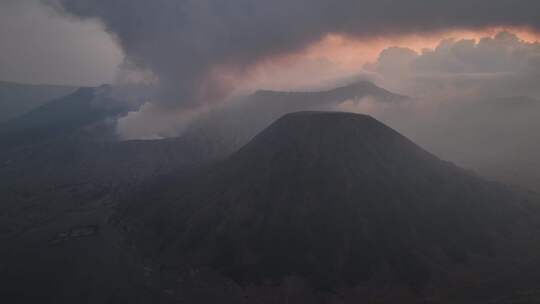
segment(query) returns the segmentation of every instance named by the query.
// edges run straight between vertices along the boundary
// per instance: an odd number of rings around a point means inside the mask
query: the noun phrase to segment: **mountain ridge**
[[[407,96],[396,94],[378,86],[369,81],[358,81],[345,85],[326,90],[308,91],[288,91],[266,90],[257,90],[252,96],[265,96],[288,95],[298,95],[296,96],[308,95],[325,94],[330,96],[334,95],[339,96],[343,96],[347,99],[356,97],[361,98],[367,96],[383,96],[382,101],[397,101],[401,99],[407,99]]]
[[[75,91],[78,88],[74,86],[48,85],[22,84],[11,82],[0,81],[0,123],[5,123],[52,100],[69,94]]]

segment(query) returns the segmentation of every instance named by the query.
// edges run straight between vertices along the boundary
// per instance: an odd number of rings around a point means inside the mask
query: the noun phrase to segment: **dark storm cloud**
[[[266,1],[238,0],[232,1],[212,0],[47,0],[52,1],[72,14],[84,18],[96,18],[102,21],[108,30],[116,36],[130,60],[140,66],[151,70],[159,77],[164,93],[162,99],[185,105],[220,99],[229,89],[230,74],[236,77],[259,60],[300,50],[329,33],[338,33],[360,37],[417,32],[437,31],[452,28],[478,28],[497,25],[540,27],[540,2],[536,0],[416,0],[406,1],[384,0],[363,1],[345,0],[280,0]]]

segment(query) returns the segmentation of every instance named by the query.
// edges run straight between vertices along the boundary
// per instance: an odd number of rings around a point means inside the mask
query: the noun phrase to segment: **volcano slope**
[[[539,210],[539,200],[535,194],[518,192],[501,184],[486,181],[472,173],[439,159],[388,127],[368,116],[348,113],[328,112],[300,112],[285,115],[226,160],[203,169],[190,178],[171,177],[153,184],[120,204],[113,219],[133,244],[153,266],[157,277],[174,276],[167,290],[171,297],[197,303],[219,301],[245,302],[281,303],[295,294],[295,303],[313,303],[314,299],[336,303],[363,300],[370,302],[406,303],[426,299],[436,303],[458,299],[462,302],[511,297],[518,293],[519,272],[526,268],[530,276],[527,282],[538,282],[536,262]],[[205,290],[196,296],[192,289]]]

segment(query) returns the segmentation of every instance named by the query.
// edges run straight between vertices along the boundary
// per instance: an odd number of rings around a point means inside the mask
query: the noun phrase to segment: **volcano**
[[[420,293],[429,285],[446,280],[453,270],[460,267],[472,269],[487,262],[507,258],[507,244],[512,244],[512,250],[517,252],[519,246],[514,241],[536,228],[535,222],[538,217],[538,199],[532,195],[520,193],[500,184],[486,181],[472,173],[439,159],[390,128],[368,116],[358,114],[329,112],[298,112],[283,116],[228,159],[203,169],[193,176],[160,182],[121,204],[114,218],[139,248],[159,264],[210,269],[242,285],[261,284],[268,280],[278,282],[290,276],[299,276],[314,290],[331,291],[346,286],[350,287],[381,279]]]

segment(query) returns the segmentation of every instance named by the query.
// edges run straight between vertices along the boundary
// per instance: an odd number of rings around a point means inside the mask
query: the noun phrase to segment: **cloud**
[[[513,95],[540,96],[540,91],[537,85],[540,81],[540,43],[523,41],[516,35],[509,32],[501,32],[492,37],[484,37],[479,40],[469,39],[456,40],[452,39],[444,39],[435,49],[424,49],[421,53],[405,48],[388,48],[381,53],[376,63],[366,65],[366,69],[379,74],[387,86],[420,98],[438,100],[473,99],[477,98],[506,97]]]
[[[419,58],[414,62],[415,68],[421,71],[431,71],[451,73],[455,74],[464,73],[518,73],[530,70],[531,59],[540,55],[540,44],[536,43],[528,43],[521,40],[514,34],[507,32],[500,32],[494,38],[488,37],[483,38],[479,41],[471,40],[443,40],[435,50],[425,50]]]
[[[72,18],[67,19],[57,15],[53,10],[36,0],[1,0],[0,5],[0,80],[27,83],[41,83],[67,85],[98,85],[115,80],[117,66],[122,60],[122,52],[109,35],[105,33],[99,23],[91,20],[83,21]]]
[[[208,109],[201,107],[179,111],[172,111],[151,102],[147,102],[143,104],[139,110],[130,112],[124,117],[120,118],[117,122],[116,130],[119,136],[124,140],[140,139],[141,140],[153,140],[166,138],[175,136],[189,124],[196,117]]]
[[[480,28],[495,25],[524,26],[540,28],[540,3],[535,0],[458,0],[454,1],[434,0],[393,1],[389,0],[366,1],[350,0],[283,0],[265,1],[237,0],[233,1],[209,0],[51,0],[75,16],[98,19],[118,40],[131,61],[154,72],[160,80],[162,95],[159,100],[187,107],[222,99],[235,87],[234,79],[241,78],[256,63],[262,60],[299,51],[320,40],[327,34],[338,33],[360,38],[381,35],[436,31],[451,28]]]

